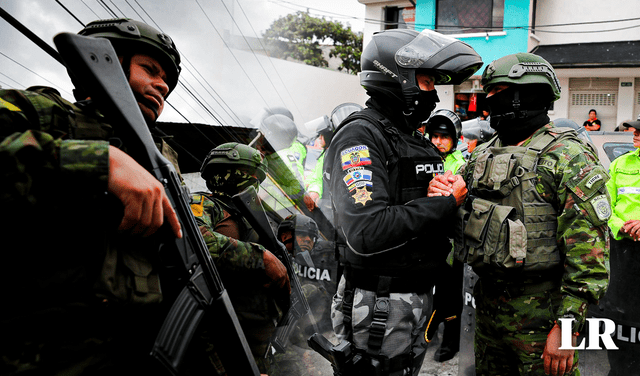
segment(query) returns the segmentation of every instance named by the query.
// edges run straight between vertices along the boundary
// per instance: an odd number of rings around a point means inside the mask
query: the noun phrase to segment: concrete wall
[[[640,39],[640,28],[627,28],[637,25],[637,20],[621,22],[596,24],[585,24],[586,22],[619,20],[637,17],[640,13],[637,1],[611,0],[605,2],[598,0],[537,0],[536,23],[536,36],[540,38],[541,44],[591,43],[598,42],[636,40]],[[544,26],[544,25],[570,24],[566,26]],[[624,29],[622,30],[602,32],[613,29]]]

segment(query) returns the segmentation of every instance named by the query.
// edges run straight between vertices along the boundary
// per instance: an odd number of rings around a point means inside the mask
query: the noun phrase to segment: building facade
[[[570,118],[580,125],[586,120],[590,109],[596,109],[604,131],[612,131],[622,122],[636,118],[640,111],[640,17],[640,9],[620,0],[612,0],[605,3],[594,0],[408,0],[394,1],[372,0],[357,0],[366,6],[364,40],[366,46],[374,32],[390,28],[411,28],[420,31],[426,28],[450,35],[471,45],[482,57],[485,64],[506,55],[519,52],[533,52],[545,58],[554,66],[562,87],[562,96],[554,105],[549,114],[550,118]],[[465,120],[477,116],[485,108],[484,95],[479,81],[484,67],[462,85],[438,87],[439,107],[454,110]]]

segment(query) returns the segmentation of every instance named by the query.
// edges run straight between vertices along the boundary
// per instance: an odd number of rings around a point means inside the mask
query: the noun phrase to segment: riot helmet
[[[372,97],[383,97],[392,107],[401,109],[410,122],[417,121],[416,126],[427,118],[439,100],[433,89],[433,96],[427,95],[419,88],[416,73],[424,73],[433,76],[436,84],[460,84],[480,68],[483,64],[479,55],[467,44],[451,37],[426,29],[419,33],[409,29],[393,29],[375,33],[361,56],[360,83]]]
[[[334,130],[341,124],[343,120],[353,113],[360,111],[364,108],[358,104],[354,103],[343,103],[333,108],[330,118],[331,122],[333,126]]]
[[[266,118],[272,115],[277,114],[283,115],[289,118],[294,122],[294,117],[290,110],[284,107],[278,106],[274,106],[276,107],[263,108],[250,120],[250,124],[255,128],[259,128],[262,121]]]
[[[316,243],[318,236],[318,227],[315,221],[311,218],[301,214],[292,214],[287,217],[279,224],[277,232],[278,240],[283,241],[286,247],[289,242],[294,243],[289,246],[296,251],[296,253],[302,250],[297,240],[297,237],[301,237],[308,236],[313,244]],[[288,232],[291,237],[284,237],[287,239],[283,239],[283,235]]]
[[[167,76],[167,83],[170,94],[177,84],[181,69],[180,64],[180,55],[172,39],[166,34],[152,27],[146,23],[126,18],[92,21],[77,34],[86,36],[106,38],[111,42],[116,52],[123,57],[123,69],[128,78],[131,57],[135,54],[147,54],[155,58],[163,68]]]
[[[250,185],[258,186],[265,178],[267,173],[267,162],[259,151],[246,145],[235,142],[230,142],[218,146],[210,151],[203,163],[201,169],[201,176],[206,182],[208,188],[213,192],[222,192],[230,194],[238,193]]]
[[[440,109],[433,113],[426,122],[426,132],[432,137],[435,132],[449,135],[452,139],[452,146],[449,153],[455,151],[457,147],[458,141],[462,133],[462,126],[461,121],[455,113],[446,109]]]
[[[298,131],[294,122],[287,116],[280,114],[274,114],[268,116],[261,121],[259,128],[259,130],[276,151],[290,147],[297,137]]]
[[[469,139],[473,140],[477,139],[480,144],[486,142],[495,134],[495,130],[490,127],[489,121],[485,120],[481,120],[478,118],[473,119],[462,122],[462,134],[465,139]]]

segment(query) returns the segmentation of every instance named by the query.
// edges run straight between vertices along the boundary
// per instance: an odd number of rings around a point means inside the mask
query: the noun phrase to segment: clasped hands
[[[464,181],[460,175],[454,175],[451,171],[447,171],[443,174],[436,174],[429,184],[427,197],[449,196],[453,195],[456,200],[456,205],[459,206],[465,201],[468,191]]]

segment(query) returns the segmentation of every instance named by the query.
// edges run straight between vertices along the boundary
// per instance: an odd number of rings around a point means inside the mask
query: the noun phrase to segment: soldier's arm
[[[537,190],[545,197],[552,198],[554,190],[558,214],[558,227],[557,238],[560,251],[565,257],[561,289],[563,299],[557,313],[558,318],[568,315],[576,318],[575,330],[582,327],[589,304],[595,303],[605,294],[609,280],[608,219],[610,215],[610,200],[605,184],[609,176],[603,167],[589,154],[569,143],[563,149],[563,154],[558,156],[554,180],[549,175],[542,173]],[[539,171],[543,172],[548,170],[539,164]]]
[[[62,140],[64,133],[51,124],[52,116],[41,116],[33,103],[34,100],[42,110],[55,105],[52,101],[35,93],[13,90],[0,90],[0,157],[3,167],[0,176],[0,181],[4,182],[2,190],[3,196],[16,205],[23,205],[24,210],[38,201],[39,194],[53,191],[55,187],[65,186],[88,195],[100,195],[107,191],[109,164],[108,142],[91,140]],[[55,124],[63,128],[65,124]]]

